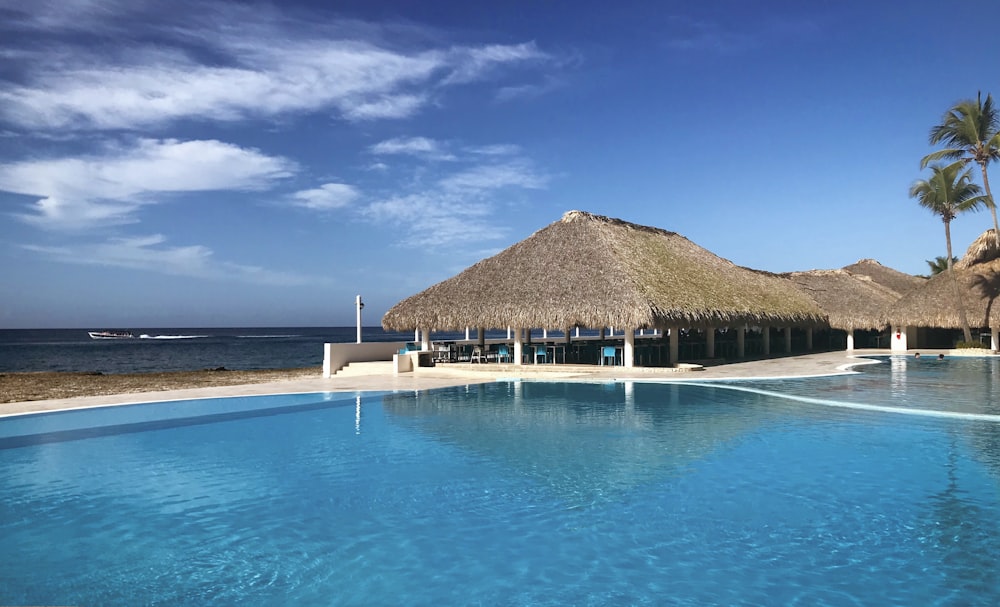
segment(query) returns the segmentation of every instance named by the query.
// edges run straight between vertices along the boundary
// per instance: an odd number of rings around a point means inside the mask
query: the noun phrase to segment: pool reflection
[[[683,474],[685,469],[753,434],[761,426],[778,419],[778,412],[764,402],[765,397],[694,386],[633,383],[581,384],[538,382],[513,382],[468,386],[457,389],[384,396],[383,406],[390,423],[403,423],[427,436],[482,457],[520,475],[532,477],[562,493],[598,495],[617,492],[665,475]]]

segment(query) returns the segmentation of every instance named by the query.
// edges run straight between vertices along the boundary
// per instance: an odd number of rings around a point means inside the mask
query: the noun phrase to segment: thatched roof
[[[888,318],[896,326],[922,326],[948,328],[960,328],[961,324],[954,302],[954,293],[951,278],[953,272],[957,279],[962,300],[970,327],[1000,326],[1000,302],[996,302],[1000,294],[1000,258],[995,245],[995,239],[992,228],[979,237],[969,248],[965,257],[955,264],[953,270],[941,272],[927,280],[924,285],[910,292],[889,308]]]
[[[827,314],[830,327],[847,331],[858,329],[881,329],[888,324],[885,311],[888,306],[899,299],[899,294],[889,288],[875,282],[871,277],[854,273],[841,269],[794,272],[784,274],[795,286],[814,301]]]
[[[976,264],[984,263],[995,259],[1000,258],[1000,247],[993,229],[988,229],[973,241],[968,248],[964,257],[955,264],[959,269],[966,269]]]
[[[873,281],[894,291],[900,295],[904,294],[926,282],[925,278],[907,274],[881,264],[873,259],[862,259],[855,263],[841,268],[852,273],[870,277]]]
[[[563,329],[577,326],[639,328],[743,324],[804,325],[825,323],[825,316],[813,302],[779,278],[743,269],[673,232],[573,210],[557,221],[492,257],[483,260],[456,275],[394,305],[382,319],[386,330],[411,330],[417,328],[457,331],[465,327],[503,328],[510,327]]]

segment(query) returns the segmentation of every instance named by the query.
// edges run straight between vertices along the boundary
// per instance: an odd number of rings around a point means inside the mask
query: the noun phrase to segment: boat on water
[[[88,331],[88,335],[93,339],[132,339],[136,337],[132,332],[128,331]]]

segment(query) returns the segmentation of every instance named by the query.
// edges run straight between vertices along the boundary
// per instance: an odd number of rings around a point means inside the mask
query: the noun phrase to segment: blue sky
[[[910,273],[926,273],[926,260],[944,254],[943,224],[906,195],[930,146],[926,134],[952,103],[980,91],[1000,94],[996,64],[1000,43],[990,28],[1000,20],[1000,2],[970,0],[944,12],[939,2],[503,2],[490,7],[473,2],[158,2],[138,0],[0,0],[0,327],[353,326],[355,294],[364,296],[364,324],[376,325],[390,306],[578,209],[672,230],[738,264],[776,272],[841,267],[865,257]],[[956,253],[991,225],[988,212],[959,217],[952,226]]]

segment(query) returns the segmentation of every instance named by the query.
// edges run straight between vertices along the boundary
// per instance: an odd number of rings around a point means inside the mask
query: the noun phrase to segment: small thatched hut
[[[855,329],[881,329],[887,326],[886,307],[899,299],[899,294],[889,288],[875,282],[871,277],[854,273],[841,269],[792,272],[784,274],[797,288],[812,299],[827,315],[830,327],[848,332],[849,338]]]
[[[698,246],[677,233],[578,211],[569,211],[562,218],[494,256],[481,261],[458,274],[394,305],[382,319],[386,330],[459,330],[466,327],[568,329],[574,327],[619,327],[629,329],[684,327],[730,327],[741,325],[809,326],[826,323],[826,317],[813,301],[776,276],[746,270]]]
[[[888,318],[895,326],[959,328],[961,324],[955,302],[952,279],[953,274],[958,281],[960,296],[968,321],[973,328],[992,328],[996,342],[996,329],[1000,327],[1000,304],[997,300],[1000,295],[1000,253],[992,230],[988,230],[971,244],[965,255],[954,267],[953,271],[944,271],[930,278],[923,286],[908,293],[889,309]]]
[[[808,296],[826,313],[830,328],[846,332],[846,350],[855,349],[855,331],[873,330],[881,332],[888,324],[885,308],[900,298],[899,293],[877,282],[870,276],[855,273],[842,269],[829,270],[814,270],[788,273],[783,275]],[[880,268],[894,272],[871,260],[862,260]],[[877,341],[881,338],[876,335],[874,344],[877,348],[882,345]]]
[[[873,281],[894,291],[901,296],[926,282],[925,278],[907,274],[881,264],[873,259],[862,259],[855,263],[847,266],[842,269],[857,275],[869,276]]]

